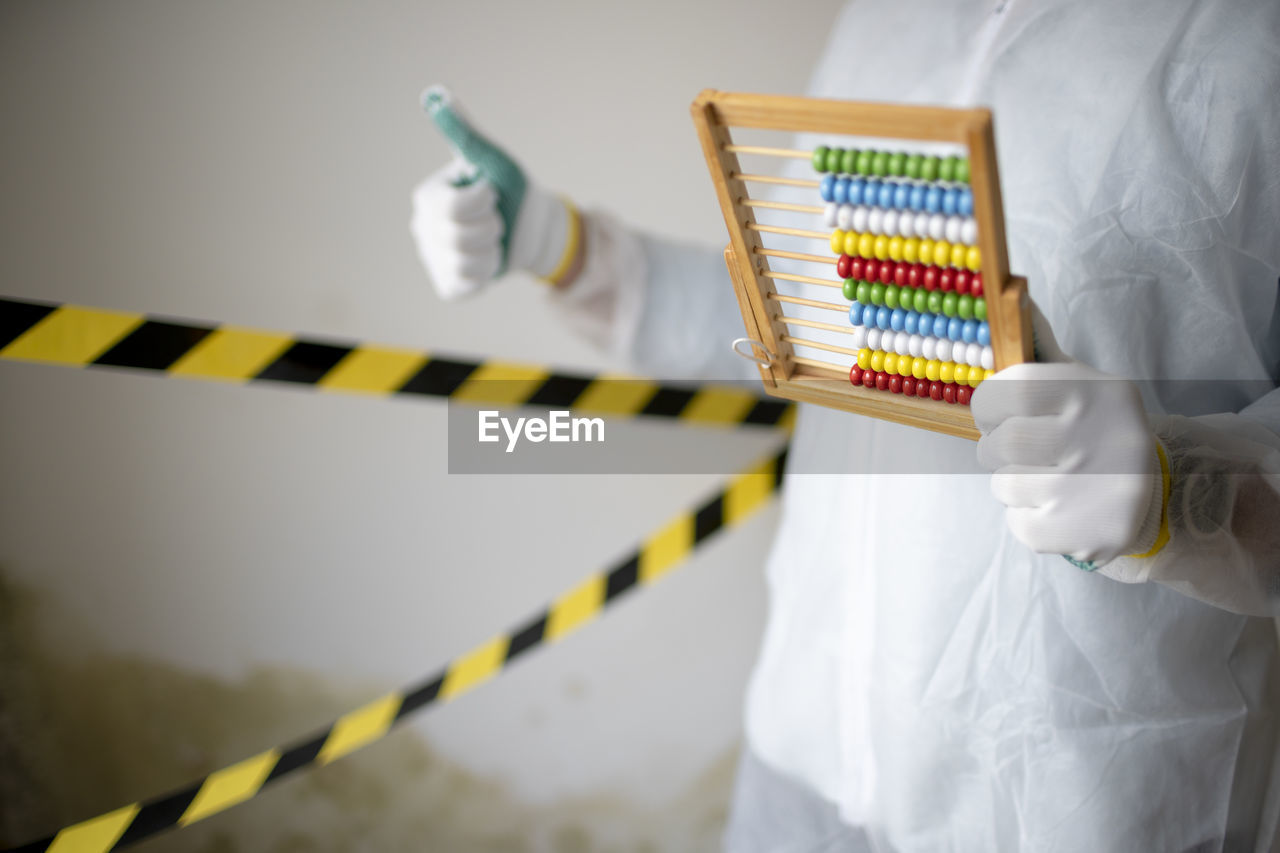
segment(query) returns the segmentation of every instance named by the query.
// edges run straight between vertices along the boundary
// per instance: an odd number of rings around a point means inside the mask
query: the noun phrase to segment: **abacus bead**
[[[864,309],[864,319],[868,328],[867,341],[866,345],[870,351],[874,351],[878,349],[881,342],[882,332],[878,329],[873,327],[870,321],[872,318],[868,317]]]
[[[865,273],[865,259],[855,256],[851,256],[850,267],[850,276],[856,279],[862,279],[866,278]]]
[[[957,316],[965,320],[973,319],[974,309],[974,300],[972,296],[967,294],[958,296],[957,301]]]
[[[930,359],[926,365],[926,377],[931,381],[936,381],[940,378],[941,362],[936,359]]]
[[[836,254],[841,254],[846,235],[844,231],[837,229],[831,234],[830,244],[831,250]]]
[[[890,237],[889,241],[888,250],[889,257],[894,261],[901,261],[903,258],[903,239],[899,236],[894,235]]]
[[[985,372],[980,366],[971,368],[969,374],[968,385],[971,389],[975,389],[983,380]]]
[[[984,296],[982,277],[980,272],[974,271],[971,288],[971,291],[975,298]]]
[[[964,342],[972,346],[976,346],[977,320],[968,319],[963,322],[961,338]]]
[[[895,210],[888,210],[883,213],[882,224],[884,232],[891,237],[898,236],[900,231],[899,224],[899,213]]]
[[[887,284],[894,284],[896,264],[890,260],[881,261],[878,267],[878,277],[881,282]]]
[[[956,400],[958,404],[965,405],[969,405],[970,403],[973,391],[972,387],[967,386],[961,386],[956,389]]]
[[[920,262],[927,265],[934,264],[933,252],[934,254],[934,241],[928,238],[921,240],[918,254]]]
[[[871,349],[865,347],[859,349],[856,359],[857,366],[865,370],[870,367],[870,361],[872,353]]]
[[[943,387],[943,399],[950,404],[954,404],[958,401],[957,390],[958,392],[957,386],[952,383],[946,383]]]
[[[964,259],[964,263],[971,271],[978,271],[981,267],[981,256],[979,247],[974,246],[968,248]]]
[[[877,151],[873,154],[872,163],[872,169],[875,174],[879,176],[886,176],[888,173],[888,153],[883,151]]]
[[[863,386],[869,388],[874,388],[876,383],[876,372],[868,369],[863,372]]]
[[[959,190],[956,205],[957,213],[966,217],[971,216],[973,212],[973,199],[972,190],[966,187]]]
[[[919,379],[926,379],[926,370],[928,359],[924,357],[918,357],[913,359],[911,373],[914,378]]]
[[[932,383],[926,380],[922,380],[917,382],[917,396],[922,399],[928,399],[930,396],[930,387]]]
[[[943,338],[939,340],[938,349],[938,357],[941,362],[954,362],[955,350],[955,344],[949,339]]]
[[[883,359],[883,372],[891,376],[897,373],[897,358],[894,354],[886,352]]]
[[[855,294],[857,301],[865,305],[871,303],[871,289],[872,285],[866,281],[858,281],[856,288]]]
[[[857,243],[857,254],[867,258],[873,257],[875,241],[875,236],[869,233],[861,234]]]
[[[863,323],[863,315],[864,307],[861,302],[853,301],[850,306],[848,314],[851,325],[860,327]]]
[[[916,394],[917,380],[910,376],[902,378],[902,393],[906,396],[915,396]]]
[[[976,244],[978,231],[976,220],[970,216],[963,221],[961,232],[961,239],[965,244],[972,245]]]
[[[852,385],[860,385],[862,381],[863,369],[856,364],[855,364],[850,368],[849,378]]]
[[[913,263],[908,272],[908,285],[914,288],[922,287],[923,283],[923,276],[925,271],[925,267],[918,263]]]
[[[860,349],[866,345],[867,338],[869,330],[865,325],[859,325],[854,327],[851,336],[853,343],[853,348]]]
[[[812,165],[815,171],[821,172],[825,170],[826,157],[828,149],[827,146],[819,146],[813,150],[812,159]]]
[[[917,184],[911,187],[909,202],[909,206],[911,210],[918,211],[922,211],[924,207],[926,194],[926,187],[922,184]]]
[[[962,341],[963,321],[958,317],[949,317],[947,332],[947,338],[952,341]]]
[[[898,229],[904,238],[912,239],[918,236],[915,231],[914,226],[914,215],[909,211],[904,209],[900,214],[898,222]]]
[[[881,184],[877,199],[879,206],[885,208],[891,208],[897,185],[891,182]]]
[[[863,194],[866,182],[861,178],[856,178],[850,181],[848,192],[848,200],[851,205],[858,205],[863,203]]]
[[[863,233],[868,230],[869,215],[869,211],[867,207],[860,205],[852,209],[850,222],[850,226],[855,232]]]
[[[937,358],[937,338],[930,336],[924,338],[921,355],[926,361],[933,360]]]
[[[879,306],[884,304],[885,292],[885,288],[883,284],[877,283],[870,284],[869,301],[873,304]]]
[[[903,183],[896,186],[893,201],[893,207],[900,209],[905,209],[909,207],[911,189],[910,185]]]
[[[939,380],[945,383],[949,383],[953,381],[954,377],[955,367],[954,363],[948,360],[941,363],[939,370]]]
[[[938,289],[941,283],[941,278],[940,271],[937,267],[929,266],[924,268],[922,276],[922,286],[927,291],[934,291]]]
[[[969,369],[967,365],[962,363],[958,363],[954,365],[953,376],[953,380],[957,383],[967,383],[969,373]]]
[[[903,330],[912,335],[917,334],[919,327],[919,314],[914,311],[906,311],[903,324]]]
[[[834,200],[834,187],[836,179],[834,175],[827,174],[823,177],[820,182],[819,190],[821,198],[824,202],[830,202]]]
[[[994,365],[994,355],[992,347],[986,345],[981,352],[980,364],[986,372],[983,377],[989,377],[993,371]]]
[[[883,235],[879,235],[874,238],[874,255],[877,259],[884,260],[888,258],[888,238]]]
[[[935,186],[931,186],[926,190],[925,197],[925,203],[924,210],[932,214],[941,212],[941,190]]]
[[[888,387],[892,393],[902,393],[903,387],[903,378],[898,375],[892,375],[889,380]]]
[[[920,334],[908,331],[908,354],[913,358],[917,358],[923,355],[923,345],[925,338]]]
[[[899,308],[899,291],[897,287],[890,285],[886,285],[884,293],[884,305],[891,310],[895,310]]]
[[[935,337],[939,339],[939,346],[945,341],[949,318],[944,314],[940,313],[940,305],[938,310],[932,312],[934,316],[933,333]],[[942,295],[935,292],[940,303],[942,299]],[[931,309],[932,307],[932,296],[931,298]]]
[[[883,372],[877,372],[875,386],[879,391],[887,390],[889,386],[889,375]]]
[[[990,344],[990,329],[989,324],[985,322],[981,322],[978,326],[975,339],[978,344],[985,347]]]
[[[844,232],[844,239],[840,249],[840,253],[852,255],[856,254],[861,243],[862,236],[865,236],[854,230]]]
[[[949,317],[955,316],[957,310],[958,296],[953,292],[944,295],[942,302],[942,311]]]
[[[945,293],[953,290],[955,286],[955,271],[949,268],[939,270],[937,277],[939,288]]]
[[[955,158],[950,156],[941,159],[939,163],[938,174],[939,180],[946,181],[950,181],[954,180],[955,164]]]
[[[960,217],[956,216],[950,216],[946,218],[944,236],[946,240],[954,245],[960,243],[962,239],[962,221]]]
[[[857,157],[859,153],[857,149],[847,149],[843,154],[841,161],[841,167],[840,171],[847,174],[853,174],[855,171]]]
[[[941,267],[946,266],[949,262],[951,250],[950,244],[943,240],[939,240],[934,242],[933,253],[933,263]]]
[[[869,363],[872,370],[879,372],[883,370],[885,361],[885,353],[880,350],[876,350],[871,353]]]
[[[893,276],[894,283],[901,287],[905,287],[907,284],[910,264],[904,262],[895,264]]]
[[[863,149],[858,152],[855,163],[856,174],[869,175],[871,171],[872,153],[870,149]]]
[[[849,179],[845,177],[841,177],[836,180],[833,189],[833,201],[838,204],[844,204],[848,202]]]
[[[921,162],[922,158],[920,154],[911,154],[906,157],[904,170],[907,177],[916,179],[920,178]]]
[[[890,326],[895,332],[900,331],[904,331],[906,312],[900,308],[896,308],[891,311],[890,320]]]
[[[883,233],[883,211],[878,208],[871,208],[868,213],[866,230],[872,234],[879,235]]]
[[[928,156],[923,159],[921,167],[921,179],[925,181],[933,181],[938,179],[939,161],[937,157],[932,156]]]
[[[992,378],[995,373],[995,371],[991,369],[986,369],[984,372],[984,380]]]
[[[988,320],[988,313],[987,304],[985,298],[980,297],[975,298],[974,307],[974,317],[979,320],[984,321]]]
[[[945,217],[940,214],[935,214],[929,217],[928,224],[928,237],[935,241],[942,240],[945,235],[945,229],[946,221]]]
[[[843,253],[838,259],[836,266],[837,276],[841,278],[848,278],[852,277],[852,257]]]
[[[903,260],[908,263],[913,264],[917,262],[919,254],[919,240],[913,237],[905,240],[903,247]],[[904,222],[910,221],[908,217],[904,216],[902,220]]]
[[[830,148],[827,153],[825,167],[825,171],[832,173],[837,173],[839,172],[843,155],[843,149],[837,148]]]
[[[967,270],[957,270],[955,280],[955,289],[958,294],[969,294],[972,277],[972,273]]]
[[[839,213],[840,207],[834,202],[829,202],[824,205],[823,212],[823,222],[826,227],[833,228],[840,226],[839,217]]]
[[[857,289],[857,281],[852,278],[845,278],[842,284],[842,293],[844,298],[856,303]]]
[[[890,174],[897,176],[903,175],[905,171],[905,153],[898,151],[890,154],[888,158],[888,170]]]
[[[885,330],[889,329],[891,325],[892,309],[886,306],[882,306],[877,309],[876,316],[876,324],[880,329]]]
[[[899,331],[894,335],[893,350],[900,356],[905,356],[909,354],[909,348],[910,336],[903,331]]]
[[[930,382],[930,398],[936,401],[940,401],[944,399],[944,384],[939,381]]]
[[[957,191],[953,188],[948,188],[942,192],[941,204],[942,212],[948,216],[952,216],[956,214],[957,210]]]
[[[965,360],[972,367],[978,368],[982,367],[982,360],[983,348],[975,343],[971,343],[966,346]]]
[[[928,311],[929,292],[922,289],[917,289],[913,291],[912,302],[912,308],[916,311],[922,313]]]
[[[918,236],[923,239],[928,237],[928,232],[929,214],[921,210],[913,215],[913,229]]]
[[[931,313],[938,315],[943,311],[943,294],[933,289],[929,294],[927,307]]]
[[[970,160],[966,157],[961,157],[957,159],[954,177],[955,182],[968,183],[970,180]]]

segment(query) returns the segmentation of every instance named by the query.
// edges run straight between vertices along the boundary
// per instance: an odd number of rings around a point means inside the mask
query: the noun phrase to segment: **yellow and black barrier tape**
[[[304,338],[285,333],[187,321],[98,308],[0,297],[0,360],[31,361],[79,367],[124,368],[158,372],[170,377],[238,383],[257,382],[289,383],[328,392],[387,396],[422,395],[478,404],[547,406],[600,415],[661,417],[699,424],[789,426],[792,409],[786,402],[762,398],[738,387],[684,388],[641,379],[561,373],[543,367],[495,361],[479,362],[389,346]]]
[[[684,512],[651,534],[635,552],[572,588],[524,624],[461,655],[434,676],[402,690],[391,692],[338,718],[332,725],[291,745],[270,749],[214,772],[177,791],[145,801],[136,802],[67,827],[53,835],[4,853],[107,853],[175,827],[185,827],[255,797],[263,787],[285,775],[315,765],[326,765],[385,736],[394,726],[415,712],[453,699],[487,681],[522,655],[558,640],[591,621],[630,590],[657,582],[716,532],[735,526],[766,504],[779,487],[786,459],[786,449],[736,476],[720,492],[691,511]]]

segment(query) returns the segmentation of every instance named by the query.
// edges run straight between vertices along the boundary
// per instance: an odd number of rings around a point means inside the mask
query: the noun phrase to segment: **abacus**
[[[995,371],[1033,358],[1025,279],[1009,276],[991,116],[988,110],[923,107],[707,91],[695,100],[691,109],[731,240],[724,253],[748,337],[734,342],[735,351],[756,361],[768,394],[818,404],[972,439],[979,437],[967,404],[975,388]],[[815,133],[828,142],[810,151],[734,143],[730,129]],[[817,174],[802,178],[743,171],[739,157],[808,160]],[[827,231],[757,222],[757,211],[772,216],[803,214],[820,217]],[[765,245],[775,235],[823,242],[831,254],[791,251]],[[809,204],[750,196],[750,185],[807,193]],[[772,268],[772,260],[823,267],[824,275],[808,275]],[[814,288],[837,288],[846,301],[831,302]],[[831,323],[825,311],[847,315],[847,323]],[[854,137],[856,145],[841,145],[829,137]]]

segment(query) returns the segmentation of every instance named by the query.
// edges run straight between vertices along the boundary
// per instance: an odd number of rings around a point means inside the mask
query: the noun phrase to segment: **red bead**
[[[971,289],[972,295],[975,297],[979,297],[984,295],[984,293],[981,273],[974,273],[972,278]]]
[[[945,383],[943,390],[943,398],[947,403],[952,404],[957,403],[957,389],[955,383]]]
[[[915,288],[921,287],[923,282],[922,278],[924,267],[920,264],[912,264],[909,269],[907,274],[908,286]]]
[[[924,269],[922,280],[924,288],[929,291],[937,290],[939,283],[939,271],[937,267],[929,266]]]
[[[926,379],[918,380],[917,387],[917,396],[921,398],[928,398],[930,395],[930,390],[931,382]]]
[[[963,295],[970,292],[972,278],[972,274],[968,269],[956,271],[955,279],[955,290],[958,294]]]
[[[907,396],[916,396],[917,381],[914,377],[908,376],[902,378],[902,393]]]
[[[932,381],[930,384],[930,392],[929,396],[935,401],[939,401],[943,399],[943,383],[939,381]]]
[[[854,385],[858,385],[862,383],[863,369],[856,364],[854,364],[851,368],[849,376],[850,382]]]
[[[962,405],[969,405],[974,388],[967,385],[958,386],[957,395],[957,402]]]
[[[877,374],[876,371],[868,369],[863,371],[862,378],[862,383],[864,387],[871,388],[875,387]]]
[[[911,265],[904,263],[896,263],[894,266],[894,283],[899,286],[906,286],[908,283],[908,275]]]
[[[843,277],[853,278],[857,280],[865,280],[865,260],[860,257],[852,257],[850,260],[850,270],[848,275]]]
[[[879,266],[878,277],[880,282],[888,284],[893,282],[894,276],[894,270],[895,264],[890,261],[882,261]]]
[[[884,372],[876,372],[875,387],[879,390],[885,390],[888,388],[890,376]]]
[[[853,277],[851,270],[853,259],[848,255],[842,254],[839,258],[836,265],[837,276],[842,279]]]
[[[942,291],[949,292],[955,288],[955,270],[949,267],[939,271],[939,286]]]
[[[890,392],[899,394],[903,392],[903,377],[900,375],[895,374],[895,375],[890,376],[888,384]]]

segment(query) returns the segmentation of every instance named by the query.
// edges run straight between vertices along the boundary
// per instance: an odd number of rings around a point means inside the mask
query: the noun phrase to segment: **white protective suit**
[[[928,476],[788,475],[780,530],[767,567],[771,606],[763,648],[750,685],[746,722],[749,748],[769,766],[823,795],[880,850],[1271,850],[1280,798],[1276,757],[1280,680],[1273,612],[1280,580],[1280,355],[1280,1],[1088,3],[1054,0],[958,0],[950,3],[853,3],[840,15],[808,91],[812,96],[992,107],[995,117],[1012,269],[1024,275],[1064,349],[1100,370],[1133,379],[1204,379],[1207,383],[1147,386],[1147,407],[1172,464],[1171,541],[1156,558],[1117,560],[1092,575],[1053,555],[1035,555],[1010,535],[969,442],[810,406],[801,407],[790,464],[798,472],[869,470],[870,460],[905,453],[939,472]],[[558,302],[594,337],[626,352],[650,376],[738,378],[756,373],[727,347],[743,328],[718,247],[690,248],[631,232],[606,215],[590,214],[584,275]],[[800,137],[796,147],[810,149],[822,140]]]

